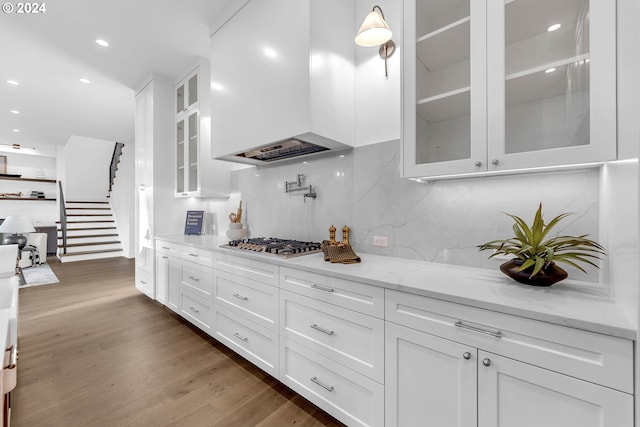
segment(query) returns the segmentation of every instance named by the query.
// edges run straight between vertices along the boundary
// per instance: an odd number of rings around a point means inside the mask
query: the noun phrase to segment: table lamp
[[[36,231],[28,217],[24,216],[7,216],[3,223],[0,226],[0,233],[7,233],[2,242],[3,245],[16,244],[21,251],[27,243],[27,237],[21,233],[35,232]]]

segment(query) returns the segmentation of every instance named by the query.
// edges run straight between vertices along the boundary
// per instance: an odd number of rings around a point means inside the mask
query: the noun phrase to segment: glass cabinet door
[[[185,108],[185,85],[181,84],[177,87],[176,92],[176,114],[179,114],[183,112]]]
[[[183,193],[185,190],[185,184],[184,186],[185,178],[185,147],[184,140],[185,136],[184,123],[184,119],[178,121],[176,125],[176,193]]]
[[[190,107],[194,105],[198,100],[198,75],[196,72],[188,81],[188,102],[187,106]]]
[[[435,175],[474,171],[475,168],[485,167],[486,136],[485,108],[481,108],[485,98],[485,85],[486,44],[484,40],[484,24],[485,2],[476,0],[405,0],[405,63],[403,79],[403,94],[404,124],[403,131],[405,176]],[[410,65],[415,57],[415,66]],[[415,44],[408,41],[415,40]]]
[[[198,116],[198,112],[196,111],[189,115],[188,120],[188,192],[194,192],[198,190]]]
[[[615,124],[615,1],[609,0],[490,0],[488,13],[489,67],[489,94],[490,124],[489,150],[490,168],[497,169],[579,163],[615,158],[615,141],[612,157],[601,151],[607,147],[596,135],[607,135],[603,138],[610,141],[615,132],[602,134],[601,119],[608,118]]]

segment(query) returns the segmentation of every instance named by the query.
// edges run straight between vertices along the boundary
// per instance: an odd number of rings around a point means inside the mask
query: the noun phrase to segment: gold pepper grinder
[[[332,245],[336,245],[337,241],[336,243],[335,237],[336,229],[333,224],[329,229],[329,244]]]
[[[349,231],[350,231],[349,227],[345,225],[342,229],[343,237],[342,245],[349,245]]]

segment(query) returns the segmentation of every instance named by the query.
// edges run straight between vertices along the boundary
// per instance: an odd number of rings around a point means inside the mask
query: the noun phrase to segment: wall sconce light
[[[391,39],[392,33],[385,20],[384,13],[377,4],[366,17],[355,38],[356,44],[360,46],[369,47],[379,46],[379,55],[385,62],[385,77],[388,78],[387,59],[392,55],[395,50],[395,44]]]

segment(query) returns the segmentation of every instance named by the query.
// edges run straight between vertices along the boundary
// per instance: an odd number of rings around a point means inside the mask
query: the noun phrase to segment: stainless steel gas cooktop
[[[287,258],[305,255],[320,252],[321,243],[317,242],[308,242],[276,238],[262,238],[253,238],[237,240],[233,240],[221,247],[235,250],[261,253],[267,255],[272,255],[279,256],[283,258]]]

